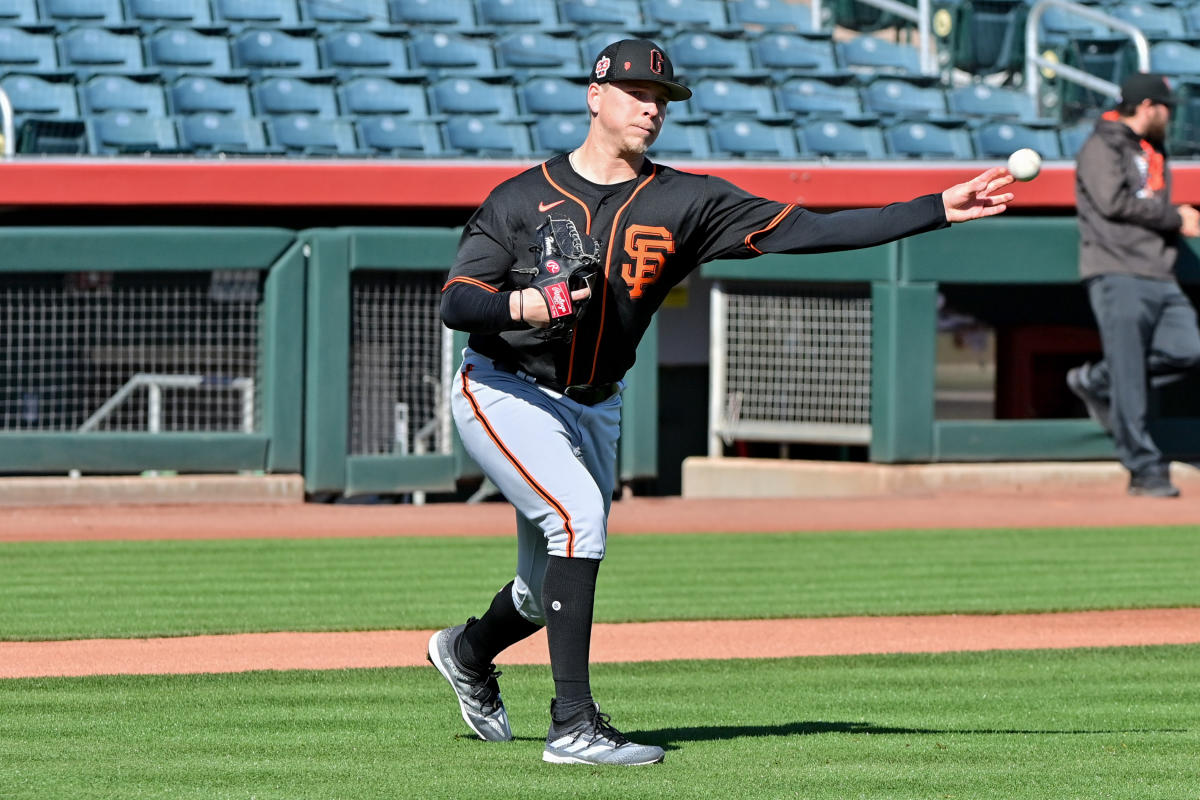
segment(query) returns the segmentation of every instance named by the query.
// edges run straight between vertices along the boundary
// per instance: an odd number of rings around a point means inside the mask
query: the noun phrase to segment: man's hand
[[[527,288],[523,290],[510,292],[509,305],[510,316],[513,321],[522,321],[535,328],[543,328],[548,326],[552,320],[545,299],[537,289]],[[585,287],[571,292],[571,299],[574,304],[587,299],[591,296],[591,287]]]
[[[942,196],[947,220],[952,223],[962,222],[1003,213],[1014,196],[1012,193],[995,194],[997,191],[1010,184],[1015,180],[1006,167],[994,167],[967,182],[956,185],[943,192]]]
[[[1180,234],[1186,237],[1196,237],[1200,236],[1200,212],[1194,207],[1189,204],[1183,204],[1177,207],[1182,219],[1182,223],[1180,229]]]

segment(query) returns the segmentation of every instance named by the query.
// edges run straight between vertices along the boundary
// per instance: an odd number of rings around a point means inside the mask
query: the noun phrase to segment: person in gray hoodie
[[[1200,338],[1195,311],[1174,275],[1182,237],[1200,236],[1200,212],[1189,204],[1171,204],[1171,178],[1165,151],[1165,138],[1174,100],[1169,84],[1162,75],[1136,73],[1121,83],[1121,99],[1115,109],[1104,114],[1076,157],[1076,199],[1080,238],[1079,267],[1099,329],[1104,359],[1069,370],[1066,385],[1084,402],[1089,414],[1112,435],[1120,462],[1130,472],[1129,494],[1160,497],[1177,497],[1180,491],[1170,482],[1169,465],[1148,431],[1148,386],[1159,387],[1180,379],[1200,365]]]

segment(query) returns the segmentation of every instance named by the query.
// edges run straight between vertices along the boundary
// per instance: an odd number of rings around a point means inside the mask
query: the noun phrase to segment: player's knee
[[[514,606],[520,615],[530,623],[541,626],[545,626],[545,617],[541,597],[541,589],[540,585],[536,587],[536,591],[522,580],[514,581],[512,592]]]

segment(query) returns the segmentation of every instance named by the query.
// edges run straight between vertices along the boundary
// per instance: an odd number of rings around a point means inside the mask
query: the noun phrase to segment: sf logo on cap
[[[604,78],[606,75],[610,65],[610,60],[606,55],[596,63],[595,70],[595,74],[597,78]]]

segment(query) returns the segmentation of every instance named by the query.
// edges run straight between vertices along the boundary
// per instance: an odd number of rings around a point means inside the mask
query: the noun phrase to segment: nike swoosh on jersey
[[[551,203],[539,202],[538,208],[539,212],[543,213],[565,202],[565,200],[561,200]]]

